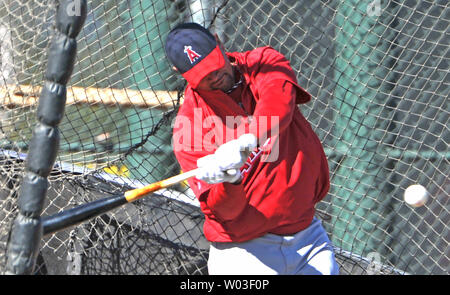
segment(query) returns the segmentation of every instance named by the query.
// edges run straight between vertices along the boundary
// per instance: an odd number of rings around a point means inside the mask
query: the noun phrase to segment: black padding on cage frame
[[[55,35],[49,50],[49,58],[46,72],[45,77],[48,81],[52,81],[57,83],[66,85],[70,78],[72,73],[77,49],[76,40],[69,37],[60,33]]]
[[[44,204],[43,199],[45,197],[48,187],[48,180],[32,172],[27,172],[22,181],[18,201],[18,206],[21,208],[23,215],[33,218],[38,218],[42,212]]]
[[[43,228],[40,216],[45,200],[45,196],[48,188],[40,177],[46,180],[52,169],[57,155],[59,144],[59,130],[57,126],[63,117],[67,93],[66,85],[70,78],[74,67],[74,62],[76,57],[77,45],[75,38],[82,28],[86,15],[86,0],[64,0],[59,3],[56,18],[56,27],[58,32],[52,38],[48,54],[48,62],[45,74],[46,82],[40,96],[38,111],[38,122],[34,128],[29,146],[29,150],[26,162],[26,174],[35,173],[39,178],[24,178],[19,195],[18,207],[19,211],[12,228],[7,253],[6,274],[32,274],[40,246]],[[76,5],[80,5],[79,14],[71,12],[77,12]],[[74,5],[73,10],[69,9]]]
[[[37,111],[37,116],[39,121],[43,123],[51,126],[55,126],[59,124],[64,116],[64,112],[67,94],[67,90],[65,85],[47,81],[41,91],[41,94]]]
[[[33,268],[38,252],[32,247],[29,245],[39,245],[42,237],[42,231],[43,229],[41,220],[38,218],[32,218],[19,214],[15,220],[13,225],[13,229],[10,236],[11,241],[8,245],[8,258],[6,267],[8,272],[14,274],[29,274]],[[11,242],[16,241],[18,242]]]
[[[86,1],[75,0],[71,1],[63,1],[59,6],[56,17],[57,21],[57,27],[58,31],[66,35],[71,38],[75,38],[79,33],[83,27],[84,22],[87,14],[87,5]]]
[[[34,129],[32,138],[30,142],[28,157],[27,156],[26,164],[28,171],[31,171],[43,177],[47,177],[51,171],[53,167],[54,162],[56,158],[59,145],[59,132],[58,128],[38,123]]]

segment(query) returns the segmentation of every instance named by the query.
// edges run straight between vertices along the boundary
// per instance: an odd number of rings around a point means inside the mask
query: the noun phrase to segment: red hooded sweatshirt
[[[286,58],[271,47],[263,47],[241,53],[227,53],[228,58],[234,63],[244,79],[241,86],[228,95],[221,91],[197,91],[188,86],[185,92],[185,98],[176,118],[173,133],[173,146],[176,157],[183,171],[195,169],[197,159],[206,155],[214,153],[218,146],[249,131],[258,136],[260,145],[250,156],[242,169],[243,179],[240,184],[221,183],[212,185],[192,177],[188,182],[200,203],[201,209],[205,216],[204,233],[207,240],[218,242],[241,242],[253,239],[268,233],[287,235],[295,233],[308,227],[314,216],[316,203],[325,197],[329,189],[329,172],[326,157],[319,139],[296,105],[308,102],[312,97],[298,85],[295,74]]]

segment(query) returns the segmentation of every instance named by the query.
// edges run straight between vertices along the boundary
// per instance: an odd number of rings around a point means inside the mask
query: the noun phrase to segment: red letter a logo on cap
[[[192,65],[192,63],[197,59],[201,57],[201,55],[200,55],[193,50],[192,51],[192,46],[185,46],[184,49],[184,53],[186,53]]]

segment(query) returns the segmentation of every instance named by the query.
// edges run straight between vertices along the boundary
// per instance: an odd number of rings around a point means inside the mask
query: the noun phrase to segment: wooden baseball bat
[[[127,191],[123,194],[115,195],[101,199],[66,210],[51,216],[44,217],[41,219],[43,228],[43,235],[46,236],[62,230],[79,224],[116,208],[124,204],[133,202],[147,195],[160,189],[166,188],[195,176],[198,172],[198,168],[187,172],[179,174],[161,181],[153,183],[143,187]]]

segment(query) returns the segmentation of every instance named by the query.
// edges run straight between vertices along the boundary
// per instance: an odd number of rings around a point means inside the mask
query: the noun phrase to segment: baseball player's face
[[[197,89],[210,91],[217,90],[228,91],[234,84],[234,79],[233,70],[230,71],[226,66],[218,70],[211,73],[201,80],[197,87]]]
[[[235,78],[233,69],[229,60],[225,53],[223,45],[219,39],[216,34],[216,39],[222,51],[225,61],[225,65],[220,69],[210,73],[201,80],[196,89],[209,91],[218,90],[227,91],[233,86],[235,82]]]

